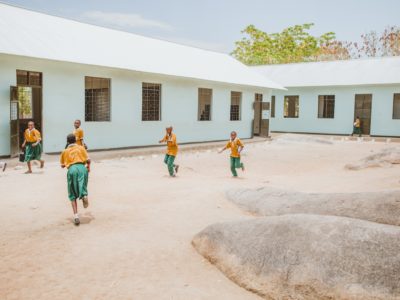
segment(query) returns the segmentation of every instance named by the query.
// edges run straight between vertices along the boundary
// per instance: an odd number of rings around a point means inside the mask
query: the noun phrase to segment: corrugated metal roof
[[[381,58],[373,58],[320,62],[299,63],[276,65],[268,65],[253,67],[253,69],[270,78],[274,78],[275,81],[286,87],[326,86],[370,85],[379,84],[396,84],[400,83],[400,57],[385,57]]]
[[[0,3],[0,53],[101,66],[190,78],[257,87],[277,88],[282,89],[280,85],[261,75],[228,55],[137,35],[79,22],[24,9]]]

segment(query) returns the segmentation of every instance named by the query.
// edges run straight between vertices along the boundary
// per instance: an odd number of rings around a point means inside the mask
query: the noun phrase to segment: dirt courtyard
[[[347,141],[340,139],[329,144],[310,141],[270,142],[261,141],[247,144],[242,159],[246,166],[246,172],[239,171],[240,178],[231,178],[228,152],[217,154],[218,144],[211,144],[208,150],[183,150],[178,156],[176,162],[181,165],[178,177],[170,179],[163,161],[163,149],[159,149],[158,153],[124,158],[102,159],[100,154],[93,154],[93,161],[89,182],[90,207],[84,211],[80,202],[81,226],[75,227],[72,223],[72,211],[67,197],[66,180],[66,170],[61,169],[55,158],[47,162],[44,171],[34,167],[34,175],[22,174],[26,170],[9,168],[5,173],[0,173],[0,197],[2,212],[0,238],[0,299],[259,299],[259,297],[237,286],[195,251],[190,242],[194,235],[212,223],[250,218],[224,198],[228,189],[240,187],[263,187],[267,186],[311,192],[339,192],[380,191],[400,188],[400,165],[352,170],[345,169],[346,164],[356,163],[365,157],[391,147],[400,147],[398,143]]]

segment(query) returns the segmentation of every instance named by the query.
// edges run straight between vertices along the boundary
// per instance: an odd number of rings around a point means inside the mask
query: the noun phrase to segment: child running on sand
[[[232,131],[230,140],[225,147],[220,150],[219,153],[221,153],[227,149],[231,149],[230,162],[230,167],[233,177],[237,177],[238,175],[236,169],[241,168],[243,172],[244,170],[244,165],[240,160],[240,154],[244,147],[243,143],[241,141],[237,136],[237,133],[234,131]]]
[[[74,129],[75,127],[73,134],[75,135],[76,139],[76,144],[81,146],[85,146],[83,139],[84,139],[84,132],[82,128],[80,127],[81,125],[81,121],[78,119],[74,121]]]
[[[179,165],[175,165],[174,163],[176,156],[178,152],[178,147],[176,139],[176,135],[172,132],[174,127],[170,126],[166,128],[166,134],[163,139],[158,142],[161,143],[167,143],[167,151],[164,159],[164,163],[168,166],[169,175],[174,178],[178,172],[179,168]]]
[[[33,121],[29,121],[28,126],[24,133],[24,141],[21,148],[25,148],[25,162],[27,162],[28,170],[24,173],[28,174],[32,173],[31,161],[36,160],[40,162],[40,168],[44,168],[44,160],[41,159],[42,150],[41,141],[41,135],[39,131],[35,129],[35,125]]]
[[[88,181],[88,174],[90,171],[90,161],[86,149],[76,143],[76,138],[74,134],[69,134],[67,137],[67,144],[66,148],[62,153],[60,158],[61,168],[68,168],[67,176],[68,196],[71,202],[74,215],[74,224],[79,225],[80,223],[76,199],[81,199],[83,202],[83,207],[87,208],[89,204],[88,201],[88,193],[87,189]]]

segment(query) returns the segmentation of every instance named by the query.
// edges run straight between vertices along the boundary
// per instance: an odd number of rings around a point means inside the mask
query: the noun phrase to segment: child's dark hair
[[[76,138],[74,134],[69,134],[67,137],[67,143],[65,147],[66,148],[70,145],[76,143]]]

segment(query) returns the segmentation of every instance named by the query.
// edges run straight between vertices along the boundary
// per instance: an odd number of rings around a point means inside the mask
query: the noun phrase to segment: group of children
[[[83,207],[87,208],[89,204],[87,188],[91,162],[87,152],[87,147],[84,141],[84,133],[81,127],[81,120],[75,120],[74,125],[74,131],[67,136],[67,143],[60,156],[60,163],[62,168],[67,168],[67,178],[68,196],[72,206],[74,216],[73,220],[75,225],[79,225],[80,223],[78,212],[77,200],[82,200]],[[41,157],[42,153],[41,138],[40,132],[36,129],[33,121],[30,121],[27,128],[24,133],[24,141],[21,147],[25,149],[25,154],[24,161],[27,163],[28,169],[25,173],[30,174],[32,170],[31,162],[35,160],[40,161],[40,168],[44,168],[44,161]],[[166,143],[167,149],[164,160],[170,176],[175,177],[179,170],[179,165],[175,164],[175,159],[178,153],[178,147],[176,135],[173,132],[173,126],[166,127],[166,134],[158,143]],[[245,146],[237,136],[237,134],[234,130],[231,134],[230,139],[226,146],[219,151],[219,154],[228,149],[231,149],[230,162],[230,166],[233,177],[238,177],[236,169],[241,168],[244,172],[244,166],[240,159],[241,152]],[[6,163],[3,168],[5,171]]]

